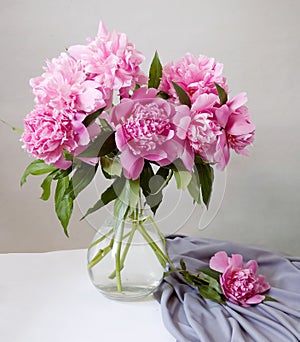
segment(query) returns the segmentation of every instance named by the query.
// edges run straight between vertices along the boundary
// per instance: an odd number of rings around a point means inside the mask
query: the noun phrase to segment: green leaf
[[[118,197],[122,191],[125,184],[125,179],[126,178],[122,177],[120,178],[116,178],[112,185],[107,188],[101,195],[100,199],[95,203],[93,207],[89,208],[85,215],[80,219],[83,219],[94,212],[100,209],[112,201],[118,198]]]
[[[120,162],[119,158],[113,157],[115,158],[110,158],[106,156],[105,156],[100,159],[102,171],[105,177],[109,179],[113,178],[120,177],[122,173],[122,166]]]
[[[215,83],[220,101],[220,105],[222,106],[223,105],[227,102],[228,98],[226,91],[219,85],[216,83]]]
[[[105,108],[106,107],[102,108],[96,111],[95,112],[88,115],[86,117],[83,121],[83,124],[87,127],[97,119],[104,110]]]
[[[211,276],[201,272],[199,275],[200,278],[201,276],[202,281],[206,281],[204,282],[208,283],[209,287],[213,289],[219,293],[219,294],[223,294],[223,292],[219,283],[219,280],[218,280]]]
[[[160,167],[155,175],[150,163],[146,162],[145,163],[143,170],[140,176],[140,185],[144,195],[147,203],[154,214],[155,214],[158,208],[162,201],[163,195],[162,191],[169,181],[173,173],[172,170],[165,167]]]
[[[174,172],[174,176],[176,181],[177,187],[177,189],[180,189],[185,190],[188,186],[192,178],[192,173],[186,170],[175,170]]]
[[[174,82],[172,81],[173,86],[175,90],[180,102],[183,105],[187,105],[190,109],[191,107],[191,101],[189,96],[185,91],[184,89]]]
[[[69,236],[68,233],[67,229],[71,215],[72,215],[73,207],[73,199],[70,193],[66,193],[69,188],[70,184],[69,178],[68,176],[60,179],[58,179],[56,187],[55,195],[54,200],[55,198],[55,208],[56,214],[62,226],[67,237]]]
[[[145,198],[151,194],[151,190],[149,184],[150,179],[154,176],[154,173],[151,164],[146,160],[142,171],[140,175],[140,185]]]
[[[25,170],[20,182],[21,186],[22,186],[26,183],[28,175],[40,175],[55,171],[57,169],[55,166],[46,164],[43,160],[36,160],[29,164]]]
[[[89,147],[77,156],[79,158],[87,158],[102,157],[108,154],[113,152],[116,148],[115,137],[115,132],[109,131],[105,131],[103,130],[89,146]]]
[[[162,67],[157,51],[156,51],[152,61],[151,64],[149,73],[148,88],[156,88],[156,90],[159,86],[162,75]]]
[[[72,171],[72,167],[68,167],[70,168],[66,169],[67,170],[57,169],[50,173],[44,180],[41,185],[41,187],[43,190],[43,192],[40,198],[45,201],[49,199],[51,192],[51,185],[53,180],[57,180],[65,177],[71,173]]]
[[[199,204],[201,203],[201,197],[200,199],[201,192],[201,188],[200,184],[199,179],[193,170],[192,175],[192,177],[190,182],[187,187],[190,194],[195,202]]]
[[[156,96],[157,97],[161,98],[166,100],[170,98],[170,97],[167,93],[163,91],[159,91]]]
[[[74,157],[69,151],[65,150],[64,149],[63,156],[63,157],[65,160],[73,162],[74,158]]]
[[[200,162],[196,159],[195,164],[196,170],[199,182],[201,186],[201,193],[203,202],[206,206],[208,208],[211,196],[213,183],[214,179],[214,171],[212,167],[207,163]]]
[[[98,164],[94,165],[92,165],[82,162],[76,169],[71,179],[69,188],[66,193],[66,194],[70,194],[74,200],[80,192],[88,186],[93,179],[95,175],[97,170]]]
[[[183,271],[184,270],[185,272],[186,268],[186,265],[184,261],[182,260],[184,259],[180,259],[180,265]]]
[[[278,300],[270,296],[265,296],[264,302],[265,301],[269,301],[276,302],[280,302]]]
[[[69,168],[65,170],[59,169],[56,171],[55,170],[54,180],[57,180],[63,178],[67,176],[73,171],[73,167],[72,166],[70,167]]]
[[[140,182],[139,179],[135,180],[127,179],[125,179],[125,183],[122,191],[119,196],[119,200],[123,202],[126,206],[130,208],[130,211],[135,210],[137,206],[139,199]]]
[[[200,295],[204,298],[212,300],[216,302],[224,304],[226,303],[221,295],[212,288],[207,285],[202,285],[197,287]]]
[[[51,192],[51,188],[52,180],[54,179],[55,175],[55,173],[50,173],[44,180],[41,185],[41,187],[43,190],[43,192],[40,198],[45,201],[49,199]]]
[[[213,278],[218,281],[220,277],[221,273],[211,269],[212,268],[204,268],[206,269],[201,269],[200,272],[207,275],[208,276],[212,277]]]

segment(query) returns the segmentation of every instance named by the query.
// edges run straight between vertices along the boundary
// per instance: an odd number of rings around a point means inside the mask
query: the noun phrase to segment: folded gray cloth
[[[195,289],[185,283],[183,279],[174,274],[167,277],[154,294],[161,305],[162,316],[165,326],[178,342],[225,342],[230,341],[235,342],[250,341],[263,342],[267,341],[274,342],[287,342],[300,341],[300,258],[292,258],[280,256],[272,252],[248,245],[215,240],[176,236],[167,239],[168,252],[172,261],[179,267],[180,258],[184,260],[188,270],[195,272],[202,268],[208,267],[209,260],[217,251],[226,251],[228,255],[235,254],[242,254],[245,262],[251,259],[257,260],[259,267],[258,273],[263,274],[271,285],[271,289],[267,294],[280,302],[267,301],[247,308],[228,302],[226,306],[200,297]]]

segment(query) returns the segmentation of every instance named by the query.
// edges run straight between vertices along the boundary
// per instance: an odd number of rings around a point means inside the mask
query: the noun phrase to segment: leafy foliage
[[[162,67],[157,51],[156,51],[150,66],[149,75],[148,87],[151,88],[158,88],[161,80],[162,74]]]
[[[181,258],[180,263],[181,269],[177,269],[174,271],[182,275],[186,282],[197,289],[200,295],[204,298],[212,300],[218,303],[225,304],[225,297],[218,281],[216,278],[216,274],[210,273],[211,270],[202,270],[195,274],[188,271],[186,265]]]
[[[184,90],[184,89],[174,82],[172,81],[173,86],[175,90],[180,102],[183,105],[187,105],[190,109],[191,107],[191,101],[189,96]]]

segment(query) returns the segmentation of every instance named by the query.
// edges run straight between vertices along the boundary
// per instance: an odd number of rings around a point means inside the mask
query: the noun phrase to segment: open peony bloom
[[[35,95],[35,102],[37,106],[50,107],[56,110],[91,113],[101,108],[105,107],[106,104],[103,92],[102,91],[97,83],[88,79],[80,62],[76,61],[66,53],[62,53],[59,57],[47,62],[44,73],[40,76],[30,80],[30,84],[32,87],[33,94]]]
[[[256,273],[258,268],[258,263],[254,260],[250,260],[243,266],[243,257],[239,254],[233,254],[232,257],[228,257],[227,252],[221,251],[215,254],[210,260],[209,267],[223,274],[220,277],[220,282],[223,292],[227,299],[236,304],[239,304],[245,307],[262,302],[265,298],[265,296],[261,294],[270,289],[270,285],[265,281],[265,277]]]
[[[240,93],[234,97],[221,107],[215,110],[215,120],[221,128],[221,135],[219,136],[215,156],[215,160],[218,164],[217,165],[220,170],[224,170],[224,169],[228,163],[230,155],[230,148],[234,149],[236,153],[248,156],[247,147],[253,143],[254,139],[255,125],[250,122],[250,115],[248,109],[245,105],[247,101],[247,97],[245,93]]]
[[[163,73],[160,85],[160,89],[170,95],[176,100],[177,96],[174,88],[172,82],[176,83],[185,90],[190,97],[193,104],[201,94],[218,94],[215,84],[216,82],[227,91],[226,80],[222,74],[223,70],[223,65],[212,58],[202,55],[196,57],[189,53],[188,53],[175,63],[171,62],[167,63],[163,68]]]
[[[113,90],[119,91],[122,97],[128,96],[130,90],[134,90],[136,84],[142,85],[146,83],[147,78],[140,68],[140,64],[144,61],[144,57],[140,52],[136,50],[134,45],[128,41],[126,34],[117,32],[109,32],[103,22],[100,22],[98,32],[95,39],[89,39],[88,45],[76,45],[69,47],[68,52],[74,59],[80,61],[89,79],[96,82],[101,90],[108,105],[110,104]]]
[[[116,105],[113,109],[109,118],[110,122],[116,131],[116,144],[121,153],[120,158],[124,173],[126,178],[137,179],[142,171],[144,164],[144,159],[157,162],[159,165],[164,166],[169,164],[182,155],[184,147],[187,129],[190,122],[190,112],[188,107],[184,105],[177,106],[161,98],[156,97],[158,90],[151,88],[149,89],[143,88],[137,89],[132,97],[123,99],[120,104]]]
[[[96,125],[92,125],[88,128],[85,127],[81,121],[85,118],[85,115],[79,114],[75,115],[66,112],[43,108],[36,108],[24,119],[24,131],[21,138],[23,142],[23,147],[35,158],[44,160],[48,164],[52,164],[62,169],[65,169],[72,165],[71,161],[64,160],[64,149],[74,155],[80,153],[88,144],[92,138],[99,133],[99,129]],[[87,162],[92,162],[92,160],[87,160]]]

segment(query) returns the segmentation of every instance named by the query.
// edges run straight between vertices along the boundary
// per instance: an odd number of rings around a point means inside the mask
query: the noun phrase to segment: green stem
[[[167,263],[169,263],[171,266],[172,264],[172,263],[168,256],[165,254],[153,240],[149,234],[147,232],[143,226],[143,224],[139,224],[137,228],[152,249],[155,253],[158,259],[162,266],[163,267],[165,268]]]
[[[101,261],[111,250],[114,242],[114,238],[112,238],[108,246],[107,245],[104,249],[100,249],[92,260],[89,262],[88,266],[89,270],[91,268]]]
[[[128,242],[127,240],[126,245],[123,252],[120,263],[121,271],[124,267],[124,263],[131,244],[134,236],[134,234],[137,228],[136,229],[136,224],[134,221],[133,226],[133,228],[130,233],[125,236],[124,239],[129,235]],[[109,276],[110,279],[112,279],[116,277],[116,270],[114,270]]]
[[[111,229],[108,233],[104,235],[100,238],[93,242],[88,248],[89,249],[90,249],[101,242],[113,233],[113,229]]]
[[[164,236],[161,232],[152,216],[148,216],[149,219],[152,224],[160,237],[162,239],[164,246],[165,250],[166,248],[166,240]]]
[[[125,221],[123,220],[121,224],[120,233],[118,237],[117,248],[117,249],[115,257],[115,261],[116,269],[115,268],[116,276],[117,288],[118,292],[122,292],[121,272],[121,249],[123,241],[123,236]]]

